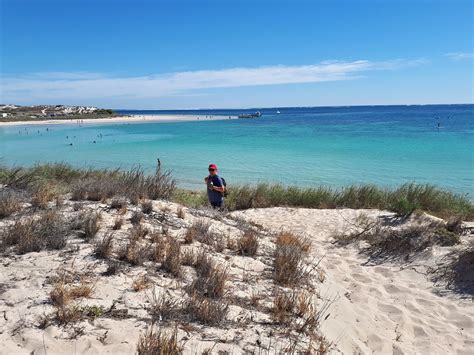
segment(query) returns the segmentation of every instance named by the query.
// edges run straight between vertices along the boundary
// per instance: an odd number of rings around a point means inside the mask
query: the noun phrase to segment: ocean
[[[406,182],[429,183],[457,192],[473,194],[474,180],[473,161],[474,105],[422,105],[418,106],[384,106],[273,108],[238,110],[119,111],[126,114],[185,114],[223,116],[223,121],[164,122],[158,123],[96,123],[79,126],[75,124],[21,126],[0,126],[0,164],[11,166],[26,166],[46,162],[66,162],[79,167],[93,167],[128,168],[140,165],[150,173],[154,170],[157,158],[161,160],[163,168],[172,170],[180,186],[200,190],[209,163],[217,163],[220,173],[229,185],[271,182],[307,187],[321,185],[337,187],[346,185],[371,183],[383,186],[398,186]],[[260,118],[231,120],[227,116],[258,111],[264,115]]]

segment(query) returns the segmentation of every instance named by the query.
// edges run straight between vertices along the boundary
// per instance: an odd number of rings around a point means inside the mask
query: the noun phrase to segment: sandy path
[[[82,124],[124,123],[132,123],[155,122],[173,122],[198,121],[213,121],[231,119],[236,119],[236,116],[223,116],[189,115],[130,115],[128,116],[115,117],[91,119],[84,119],[80,120]],[[31,125],[60,124],[75,124],[79,121],[75,119],[57,119],[53,120],[42,120],[22,121],[0,122],[0,126]]]
[[[322,331],[328,339],[338,345],[334,353],[356,354],[472,354],[474,349],[474,306],[472,300],[461,299],[454,295],[440,296],[434,293],[433,284],[422,274],[411,268],[401,270],[399,266],[387,263],[377,266],[365,266],[366,258],[360,255],[354,247],[334,247],[329,240],[332,232],[344,230],[362,210],[322,210],[275,208],[238,212],[236,214],[272,230],[284,229],[311,236],[314,243],[314,254],[319,257],[325,255],[322,265],[327,274],[326,280],[321,286],[321,296],[337,299],[329,310],[330,316],[323,322]],[[367,215],[375,217],[390,213],[366,210]]]

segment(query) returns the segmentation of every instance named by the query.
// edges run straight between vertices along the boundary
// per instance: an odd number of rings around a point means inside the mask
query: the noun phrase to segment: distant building
[[[2,117],[4,118],[8,116],[8,113],[2,113]]]

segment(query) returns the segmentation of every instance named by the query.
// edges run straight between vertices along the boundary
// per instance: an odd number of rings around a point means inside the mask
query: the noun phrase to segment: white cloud
[[[474,53],[458,52],[453,52],[451,53],[444,54],[450,59],[458,61],[459,60],[469,59],[473,59],[474,57]]]
[[[102,98],[105,103],[110,98],[149,99],[180,95],[189,95],[203,89],[303,83],[313,83],[356,79],[366,72],[378,70],[391,70],[424,63],[423,59],[415,60],[396,60],[375,62],[366,60],[350,61],[326,61],[318,64],[294,66],[267,66],[252,68],[236,68],[212,70],[186,71],[154,75],[131,77],[114,77],[99,73],[81,72],[56,72],[36,73],[19,76],[3,76],[1,85],[0,101],[6,103],[45,102],[86,102],[91,99],[96,100]]]

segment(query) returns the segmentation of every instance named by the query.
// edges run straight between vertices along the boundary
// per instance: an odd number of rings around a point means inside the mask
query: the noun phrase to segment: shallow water
[[[166,169],[171,169],[182,187],[199,188],[210,162],[216,163],[229,184],[267,182],[279,182],[290,185],[308,186],[319,185],[340,186],[355,183],[373,183],[386,186],[392,186],[411,181],[434,184],[458,192],[469,193],[474,191],[473,156],[474,105],[439,105],[435,106],[393,106],[318,108],[279,108],[281,114],[276,114],[277,109],[264,109],[262,118],[255,119],[156,123],[64,125],[0,126],[0,156],[4,165],[30,165],[40,162],[66,161],[76,166],[111,167],[127,168],[139,164],[149,171],[153,170],[158,156]],[[205,111],[139,111],[140,114],[183,113],[210,115],[235,115],[246,110],[209,110]]]

